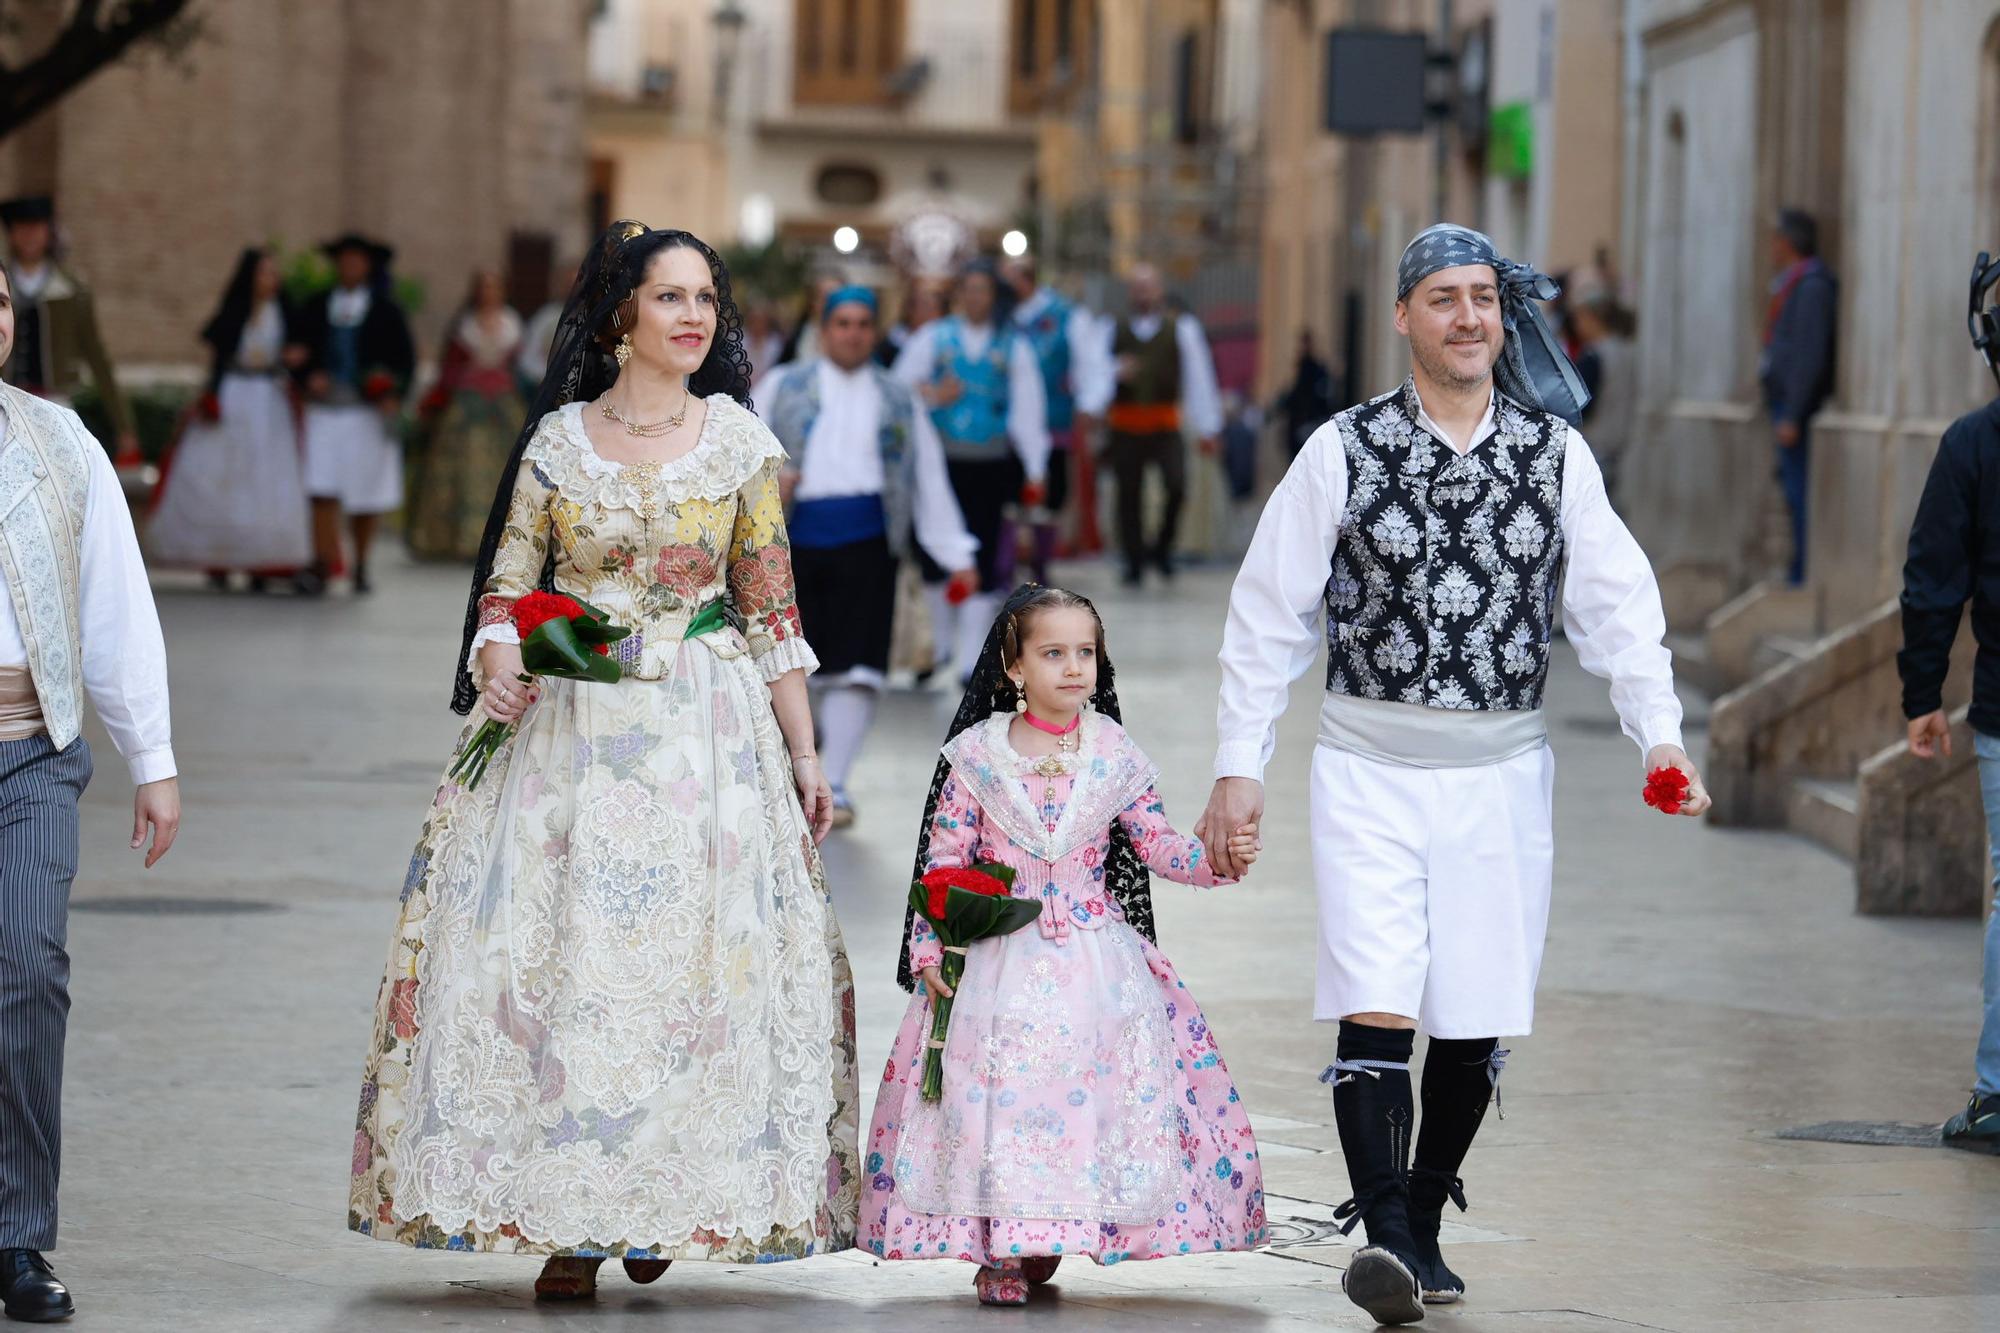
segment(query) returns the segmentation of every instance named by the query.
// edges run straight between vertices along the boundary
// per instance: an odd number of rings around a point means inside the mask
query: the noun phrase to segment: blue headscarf
[[[873,316],[879,316],[879,301],[873,290],[862,285],[847,285],[836,290],[828,296],[824,303],[821,314],[822,323],[829,319],[836,308],[846,303],[857,303],[865,305]]]
[[[1444,269],[1464,265],[1485,265],[1494,269],[1500,290],[1504,348],[1493,369],[1500,391],[1524,406],[1553,413],[1575,426],[1591,398],[1580,377],[1548,326],[1537,303],[1555,299],[1561,291],[1551,278],[1527,265],[1500,257],[1490,238],[1478,231],[1451,223],[1438,223],[1417,234],[1406,247],[1399,262],[1397,300],[1402,302],[1424,278]]]

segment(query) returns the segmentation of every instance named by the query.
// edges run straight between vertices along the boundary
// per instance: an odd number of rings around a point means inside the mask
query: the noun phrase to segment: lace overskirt
[[[858,1201],[852,978],[764,684],[751,662],[688,641],[666,679],[604,685],[553,680],[475,792],[444,782],[416,850],[377,1006],[354,1143],[350,1227],[412,1246],[541,1254],[641,1254],[738,1262],[800,1257],[851,1247]]]

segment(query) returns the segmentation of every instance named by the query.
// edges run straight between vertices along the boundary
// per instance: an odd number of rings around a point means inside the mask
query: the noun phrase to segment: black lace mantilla
[[[1016,690],[1003,667],[1002,643],[1008,621],[1038,589],[1029,584],[1015,591],[1004,605],[988,635],[959,708],[948,730],[945,743],[997,713],[1014,711]],[[1149,874],[1122,823],[1112,823],[1111,846],[1105,867],[1105,886],[1121,907],[1127,922],[1149,941],[1156,942]],[[942,792],[950,772],[950,764],[940,755],[923,812],[911,881],[919,879],[929,867],[930,838]],[[1091,703],[1098,713],[1122,724],[1115,686],[1115,673],[1108,655],[1100,655],[1097,688]],[[907,992],[916,984],[910,968],[909,939],[915,918],[914,909],[906,909],[896,982]]]
[[[615,383],[619,371],[605,334],[620,306],[630,299],[654,257],[668,248],[693,248],[706,259],[716,284],[716,334],[702,365],[688,379],[688,391],[698,398],[720,393],[749,407],[751,370],[740,313],[733,297],[727,269],[714,249],[685,231],[651,228],[634,220],[613,222],[591,249],[566,300],[552,342],[547,369],[501,477],[475,563],[461,646],[455,666],[452,708],[461,715],[469,713],[477,697],[467,662],[479,627],[479,603],[491,576],[525,451],[546,416],[569,403],[594,401]],[[539,579],[543,591],[553,591],[554,550]]]

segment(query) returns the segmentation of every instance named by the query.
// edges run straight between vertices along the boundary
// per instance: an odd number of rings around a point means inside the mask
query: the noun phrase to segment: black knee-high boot
[[[1332,1084],[1336,1122],[1354,1196],[1334,1212],[1345,1235],[1358,1223],[1365,1224],[1369,1245],[1357,1253],[1342,1282],[1350,1298],[1383,1324],[1411,1323],[1422,1318],[1414,1243],[1409,1224],[1407,1172],[1412,1140],[1414,1110],[1409,1065],[1415,1033],[1341,1021],[1336,1061],[1321,1077]]]
[[[1464,1211],[1466,1202],[1458,1172],[1483,1120],[1507,1052],[1496,1050],[1497,1039],[1432,1039],[1429,1045],[1421,1087],[1422,1121],[1409,1180],[1408,1216],[1424,1298],[1436,1304],[1456,1301],[1464,1294],[1464,1282],[1445,1265],[1438,1242],[1443,1208],[1448,1199]]]

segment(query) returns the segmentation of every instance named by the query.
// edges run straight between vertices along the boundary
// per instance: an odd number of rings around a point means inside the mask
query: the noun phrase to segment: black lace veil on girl
[[[1041,604],[1079,604],[1097,618],[1093,604],[1076,594],[1027,583],[1008,597],[988,634],[959,707],[947,732],[946,742],[997,713],[1013,713],[1018,692],[1005,671],[1004,648],[1007,632],[1017,618]],[[1149,941],[1157,942],[1148,872],[1123,825],[1114,822],[1111,831],[1111,849],[1105,865],[1105,886],[1122,908],[1126,920]],[[942,792],[950,772],[950,763],[940,755],[935,769],[920,827],[912,881],[921,877],[929,867],[930,841]],[[1099,651],[1097,686],[1090,705],[1101,715],[1121,722],[1113,667],[1107,653]],[[907,909],[896,981],[905,991],[914,989],[915,979],[910,968],[909,935],[915,918],[913,909]]]
[[[689,392],[702,398],[720,393],[748,407],[751,372],[740,311],[734,301],[727,269],[715,250],[685,230],[657,229],[629,220],[613,222],[587,253],[567,298],[553,338],[547,369],[501,477],[475,564],[452,695],[452,709],[467,715],[478,697],[467,664],[479,626],[479,602],[492,573],[525,450],[547,415],[569,403],[596,399],[615,382],[618,373],[611,330],[621,307],[631,300],[653,259],[668,248],[692,248],[705,258],[715,283],[717,319],[715,335],[702,365],[688,379]],[[543,590],[553,590],[553,556],[538,581]]]

